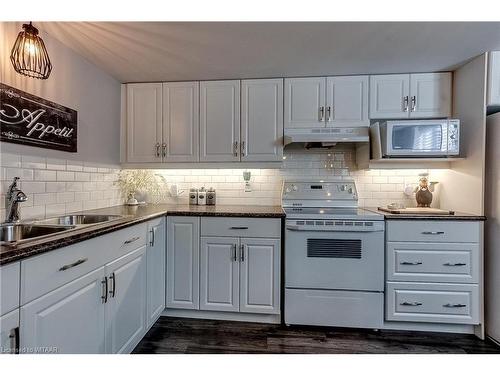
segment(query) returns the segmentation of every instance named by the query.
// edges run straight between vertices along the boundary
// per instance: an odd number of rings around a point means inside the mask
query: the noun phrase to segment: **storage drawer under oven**
[[[311,231],[290,229],[287,222],[287,229],[285,233],[285,287],[294,288],[333,289],[342,290],[384,291],[384,231],[360,232],[326,231]]]

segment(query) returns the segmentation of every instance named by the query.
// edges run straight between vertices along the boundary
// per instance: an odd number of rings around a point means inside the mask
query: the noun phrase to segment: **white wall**
[[[40,30],[40,34],[45,42],[53,66],[53,70],[50,77],[46,80],[35,79],[23,76],[15,72],[9,58],[11,49],[17,35],[22,30],[22,23],[10,22],[2,22],[0,26],[0,81],[6,84],[78,111],[78,153],[70,153],[3,142],[0,143],[0,152],[5,153],[90,162],[95,162],[119,165],[120,87],[120,83],[112,77],[89,62],[69,48]]]

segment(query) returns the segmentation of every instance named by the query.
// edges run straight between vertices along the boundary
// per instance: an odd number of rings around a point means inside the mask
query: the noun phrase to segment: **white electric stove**
[[[286,181],[283,186],[282,195],[282,205],[286,213],[285,250],[285,324],[295,324],[374,328],[381,328],[383,321],[384,262],[384,216],[376,212],[359,208],[357,190],[353,180],[332,180],[328,181]]]

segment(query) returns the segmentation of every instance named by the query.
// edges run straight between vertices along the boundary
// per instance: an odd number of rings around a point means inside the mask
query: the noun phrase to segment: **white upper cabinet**
[[[127,98],[126,119],[126,161],[134,163],[141,162],[160,162],[161,160],[162,118],[162,83],[142,83],[140,84],[128,84],[126,91]]]
[[[240,161],[240,80],[228,80],[226,81],[208,81],[200,83],[200,149],[201,153],[200,160],[207,162]]]
[[[241,135],[240,152],[242,161],[281,161],[283,153],[283,79],[259,79],[257,80],[243,80],[241,88]]]
[[[447,117],[451,116],[452,75],[448,72],[443,73],[404,74],[388,75],[380,75],[370,76],[370,119],[417,118],[432,118]]]
[[[285,99],[284,124],[285,128],[316,128],[325,125],[325,105],[326,83],[325,77],[313,77],[311,78],[289,78],[285,79]]]
[[[406,74],[399,74],[395,75],[380,75],[370,76],[370,119],[376,119],[404,118],[409,116],[409,111],[410,76]]]
[[[487,101],[488,105],[496,106],[500,106],[500,51],[494,51],[489,53],[488,70],[488,78]]]
[[[199,310],[199,249],[200,217],[169,216],[167,219],[167,260],[166,293],[166,307],[171,308],[192,309]]]
[[[452,77],[451,73],[426,73],[422,74],[410,74],[410,118],[422,118],[447,117],[451,116],[451,93]]]
[[[239,311],[239,265],[238,261],[239,243],[239,239],[231,237],[201,237],[200,260],[200,310],[225,311]]]
[[[163,83],[163,119],[162,154],[164,162],[189,162],[198,161],[199,157],[199,82],[174,82],[174,83]]]
[[[327,126],[344,127],[369,126],[368,107],[368,96],[369,76],[343,76],[341,77],[328,77],[326,83],[326,103],[325,114]]]

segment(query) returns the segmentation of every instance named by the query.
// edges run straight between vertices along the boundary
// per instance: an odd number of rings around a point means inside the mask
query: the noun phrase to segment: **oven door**
[[[444,156],[448,155],[448,120],[423,120],[421,121],[393,121],[387,122],[386,143],[388,156],[426,156],[430,157],[435,156]]]
[[[295,221],[287,221],[285,237],[285,287],[291,288],[331,289],[336,290],[384,291],[384,231],[376,228],[372,231],[354,231],[354,227],[351,231],[322,230],[322,231],[298,227],[294,225]]]

